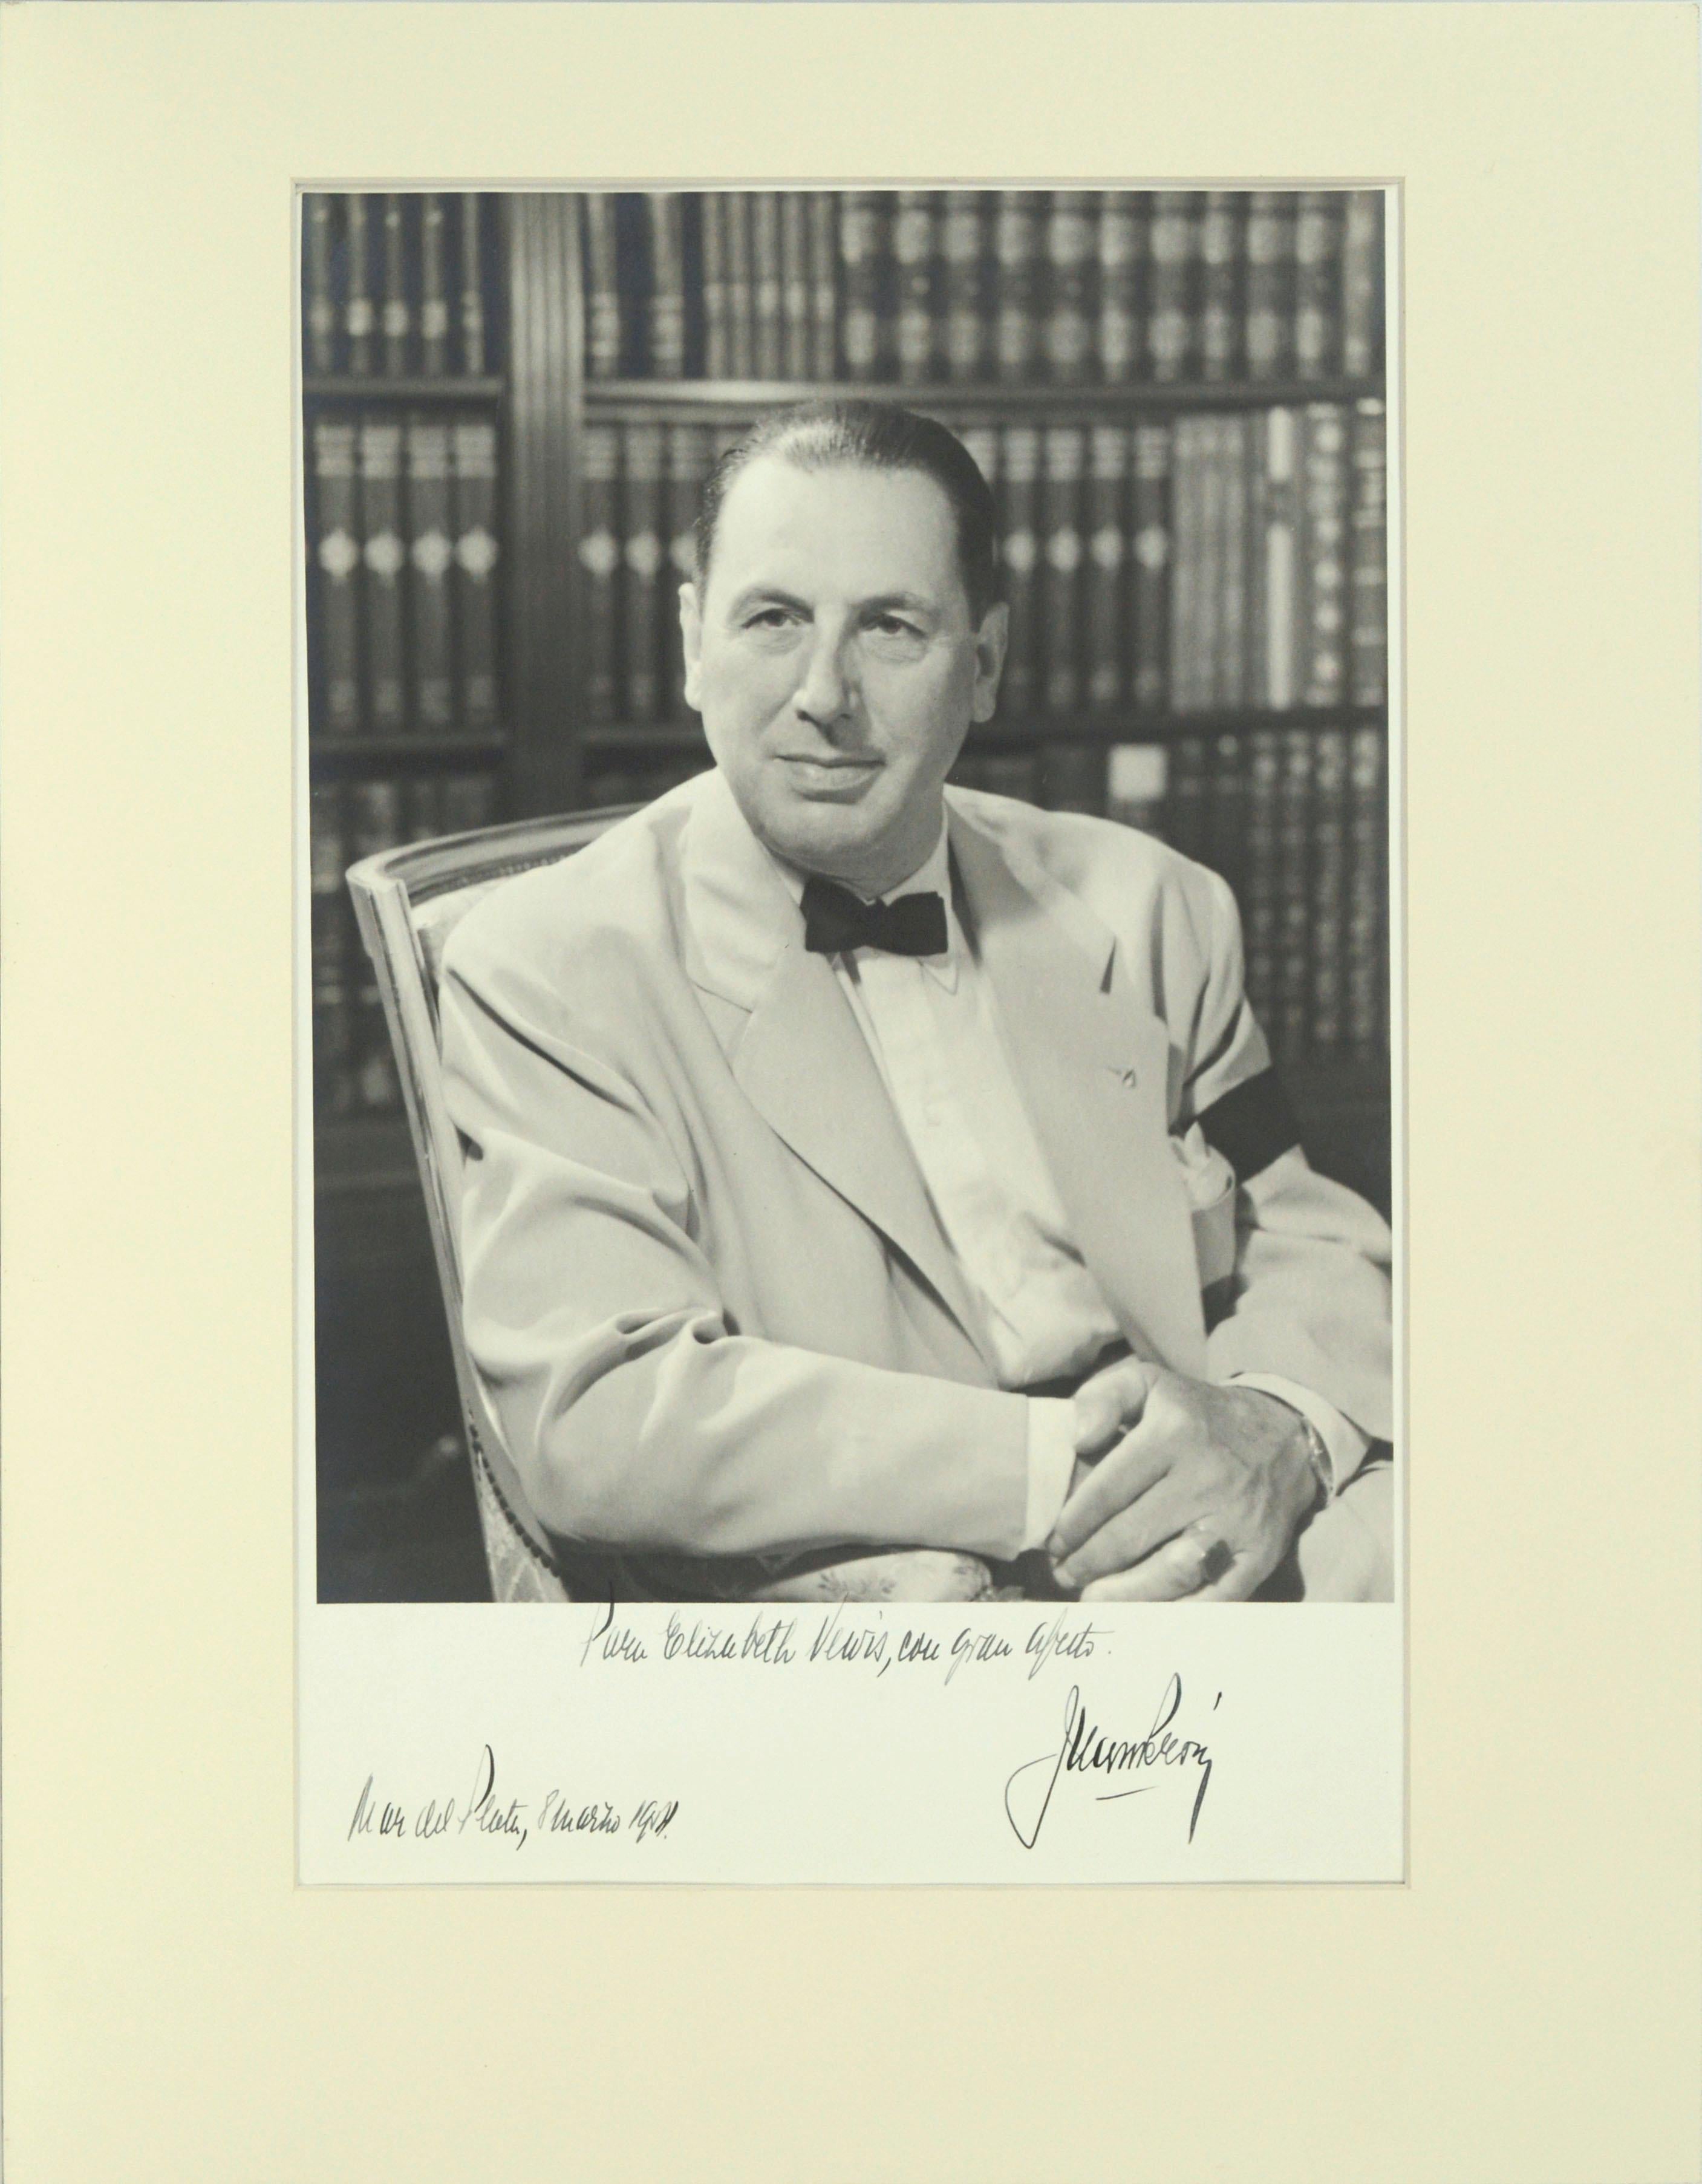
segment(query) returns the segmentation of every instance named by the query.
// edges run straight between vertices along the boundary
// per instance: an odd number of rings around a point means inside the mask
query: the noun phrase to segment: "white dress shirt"
[[[1072,1240],[1066,1216],[1021,1099],[1003,1039],[993,987],[957,916],[950,882],[947,839],[943,827],[934,850],[918,870],[881,900],[924,891],[939,893],[946,905],[947,945],[942,955],[918,958],[863,948],[837,953],[830,960],[899,1117],[942,1231],[982,1316],[980,1333],[1003,1387],[1012,1390],[1082,1373],[1121,1334],[1113,1312]],[[1025,1550],[1045,1544],[1067,1496],[1075,1461],[1073,1404],[1068,1398],[1030,1397]],[[1336,1490],[1359,1468],[1369,1446],[1366,1437],[1323,1397],[1273,1375],[1240,1374],[1237,1382],[1274,1394],[1311,1421],[1328,1451]],[[795,900],[802,899],[804,876],[775,861]]]

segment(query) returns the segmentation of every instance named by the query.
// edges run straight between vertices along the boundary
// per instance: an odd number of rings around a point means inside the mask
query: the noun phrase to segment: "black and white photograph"
[[[319,1602],[859,1603],[1391,1602],[1398,1570],[1392,1150],[1390,351],[1385,292],[1392,192],[1235,185],[1209,189],[310,190],[299,200],[313,1194],[313,1546]]]
[[[0,10],[0,978],[3,982],[4,2170],[9,2184],[1054,2184],[1095,2174],[1179,2184],[1649,2184],[1698,2167],[1702,1493],[1701,164],[1694,0],[1460,7],[1025,0],[247,5],[25,0]]]

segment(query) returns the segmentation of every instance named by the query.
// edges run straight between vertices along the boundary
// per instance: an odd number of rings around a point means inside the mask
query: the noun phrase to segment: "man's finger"
[[[1235,1557],[1225,1543],[1191,1527],[1132,1567],[1116,1571],[1084,1587],[1081,1596],[1084,1602],[1158,1602],[1203,1596],[1214,1579],[1225,1584],[1233,1572]]]
[[[1063,1504],[1046,1547],[1054,1561],[1061,1561],[1165,1475],[1172,1457],[1162,1437],[1137,1427],[1091,1472]]]
[[[1066,1587],[1079,1588],[1140,1563],[1188,1529],[1203,1513],[1199,1500],[1186,1494],[1175,1476],[1170,1474],[1122,1509],[1114,1509],[1105,1523],[1056,1567],[1057,1581]]]
[[[1078,1455],[1091,1456],[1107,1450],[1140,1418],[1152,1382],[1150,1370],[1139,1361],[1132,1358],[1119,1361],[1085,1381],[1074,1395],[1074,1445]]]

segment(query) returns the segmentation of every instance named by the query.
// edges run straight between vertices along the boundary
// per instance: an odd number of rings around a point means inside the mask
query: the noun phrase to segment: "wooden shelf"
[[[430,736],[316,738],[310,742],[310,771],[314,776],[342,777],[376,771],[411,771],[496,766],[505,759],[510,745],[500,734],[481,738]]]
[[[307,375],[304,381],[304,396],[311,402],[346,402],[413,403],[438,401],[458,404],[483,404],[499,400],[505,390],[505,380],[499,375],[463,376]]]
[[[1383,398],[1384,381],[1335,378],[1300,381],[1087,383],[1041,387],[997,383],[616,380],[585,382],[583,393],[587,415],[608,421],[667,416],[738,421],[753,412],[822,397],[881,400],[943,414],[996,413],[1002,418],[1064,413],[1118,415],[1132,410],[1158,411],[1283,407]]]
[[[1182,737],[1288,729],[1384,729],[1387,720],[1386,708],[1342,707],[1218,710],[1193,713],[1149,712],[1113,708],[1030,716],[1017,722],[995,722],[973,730],[965,747],[966,755],[990,750],[1035,749],[1067,743],[1169,743]],[[662,755],[700,746],[702,730],[694,720],[649,724],[617,723],[586,727],[578,732],[578,741],[587,750]]]

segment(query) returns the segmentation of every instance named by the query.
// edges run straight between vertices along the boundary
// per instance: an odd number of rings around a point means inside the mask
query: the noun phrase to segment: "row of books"
[[[1382,363],[1382,198],[1376,191],[1074,191],[596,192],[583,199],[587,372],[589,379],[793,379],[1072,384],[1373,377]]]
[[[962,436],[994,489],[1010,637],[1000,710],[1007,719],[1123,704],[1173,711],[1381,705],[1387,684],[1384,405],[1369,398],[1353,406],[1327,404],[1123,424],[967,425]],[[734,427],[589,423],[583,432],[583,716],[591,724],[655,722],[683,715],[675,589],[692,569],[692,528],[701,480]]]
[[[310,723],[315,736],[493,735],[500,718],[496,591],[498,560],[497,435],[494,421],[477,417],[456,421],[381,411],[358,419],[326,413],[310,426],[307,521],[310,592]]]
[[[955,783],[1057,809],[1108,816],[1158,835],[1226,878],[1241,903],[1248,996],[1278,1056],[1291,1061],[1371,1050],[1387,1039],[1387,748],[1383,729],[1289,727],[1180,736],[1167,744],[1046,742],[1027,750],[968,749],[951,776]],[[600,808],[645,803],[709,763],[702,751],[593,768],[584,782],[587,805]]]
[[[302,256],[304,365],[313,375],[483,376],[496,370],[501,316],[502,268],[496,199],[479,193],[315,192],[304,197]]]
[[[497,783],[489,774],[448,774],[436,777],[314,783],[310,791],[310,961],[315,1111],[325,1117],[394,1112],[399,1106],[399,1090],[376,975],[359,937],[345,876],[350,864],[405,843],[487,827],[499,816]]]

